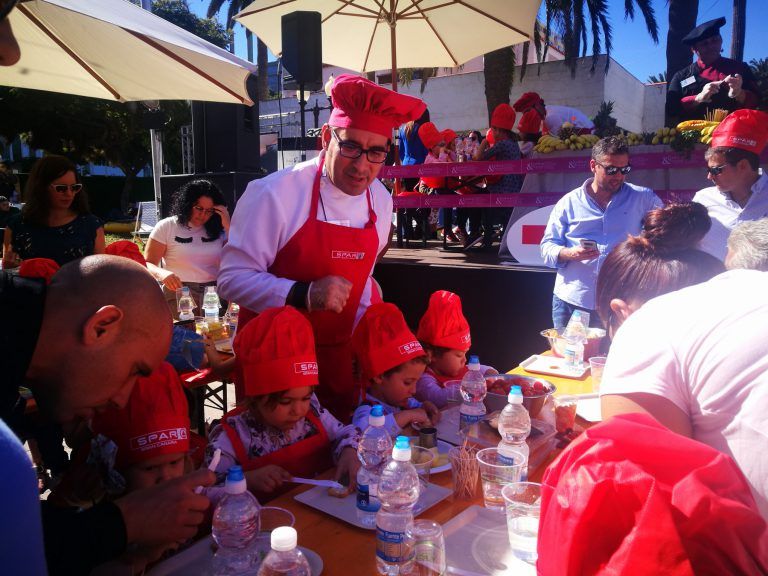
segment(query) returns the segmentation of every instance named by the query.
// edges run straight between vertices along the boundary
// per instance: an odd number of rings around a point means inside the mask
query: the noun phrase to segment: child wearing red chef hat
[[[468,369],[466,365],[467,359],[466,354],[471,346],[470,327],[463,313],[460,297],[452,292],[441,290],[433,293],[430,298],[428,308],[419,323],[417,336],[428,355],[429,365],[417,383],[416,396],[419,400],[430,401],[440,408],[447,404],[450,391],[444,385],[450,380],[461,380]],[[481,372],[486,375],[498,373],[493,367],[481,365]]]
[[[432,402],[420,402],[413,397],[416,390],[416,383],[424,371],[427,363],[427,357],[421,345],[408,327],[400,310],[392,303],[378,303],[369,307],[361,319],[352,336],[352,346],[363,378],[367,385],[365,400],[354,412],[353,424],[363,431],[368,425],[368,417],[374,404],[382,405],[385,418],[385,427],[393,437],[402,428],[412,423],[436,423],[439,419],[439,412]]]
[[[360,464],[356,453],[359,434],[353,426],[345,426],[321,406],[314,393],[318,380],[318,369],[312,328],[306,317],[290,305],[265,310],[238,332],[233,345],[239,373],[244,385],[245,398],[239,407],[225,415],[220,423],[210,433],[206,459],[209,463],[215,450],[221,449],[220,461],[215,471],[219,483],[223,484],[228,469],[235,464],[243,467],[248,487],[262,501],[276,495],[276,490],[293,477],[312,477],[337,464],[335,479],[339,481],[348,476],[351,490]],[[207,495],[215,500],[221,493],[222,488],[209,488]]]

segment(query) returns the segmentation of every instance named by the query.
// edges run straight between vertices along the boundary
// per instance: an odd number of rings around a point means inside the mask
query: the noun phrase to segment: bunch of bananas
[[[711,126],[716,127],[719,123],[719,121],[695,120],[690,120],[681,122],[677,126],[677,131],[692,130],[696,130],[703,131],[703,129]]]
[[[565,139],[558,138],[551,135],[542,136],[534,148],[535,151],[542,153],[550,153],[554,151],[571,150],[580,150],[590,148],[599,140],[598,136],[591,134],[581,135],[571,134]]]
[[[629,146],[634,146],[641,145],[645,143],[643,135],[637,133],[631,132],[627,132],[623,135],[626,139]]]
[[[707,126],[701,129],[701,133],[700,142],[703,144],[709,145],[712,139],[712,132],[716,129],[717,125],[716,123],[715,125]]]
[[[661,144],[669,144],[674,138],[678,132],[679,128],[662,127],[656,130],[656,131],[650,143],[654,145]]]

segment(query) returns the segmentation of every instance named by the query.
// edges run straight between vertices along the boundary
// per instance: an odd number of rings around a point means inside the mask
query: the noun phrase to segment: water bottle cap
[[[212,285],[210,286],[206,286],[206,293],[215,293],[216,289],[216,287]]]
[[[396,439],[395,445],[393,449],[392,456],[393,459],[399,461],[411,461],[411,448],[409,438],[405,436],[398,436]]]
[[[296,548],[297,544],[297,532],[292,526],[282,526],[274,529],[271,533],[271,549],[278,551],[290,551]]]
[[[385,423],[385,417],[383,413],[383,409],[381,405],[374,405],[371,410],[369,414],[368,422],[370,426],[383,426]]]
[[[244,479],[244,473],[241,466],[237,465],[229,467],[226,480],[234,482],[239,481]]]
[[[190,291],[189,287],[185,286],[183,286],[182,289],[182,294],[185,295],[189,295]]]
[[[479,365],[480,361],[479,362],[479,357],[476,355],[471,355],[469,359],[469,360],[468,364],[473,365]]]
[[[518,386],[512,386],[508,394],[508,402],[514,404],[522,404],[523,400],[523,396],[521,388]]]
[[[244,492],[247,488],[245,477],[241,466],[237,465],[229,468],[225,484],[225,492],[228,494],[239,494]]]

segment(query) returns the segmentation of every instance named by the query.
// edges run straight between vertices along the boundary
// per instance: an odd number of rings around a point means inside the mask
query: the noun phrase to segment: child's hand
[[[342,451],[339,458],[334,477],[334,480],[343,484],[342,479],[348,478],[348,487],[350,493],[356,489],[356,481],[357,473],[362,463],[358,459],[356,450],[350,446],[346,446]]]
[[[429,401],[425,401],[422,403],[422,407],[433,425],[438,423],[441,415],[439,410],[436,405]]]
[[[404,411],[402,411],[408,414],[409,418],[409,424],[415,423],[424,426],[429,426],[431,423],[430,418],[427,412],[424,408],[417,408]],[[426,402],[423,404],[427,404]]]
[[[292,475],[284,469],[276,465],[268,465],[258,469],[245,472],[245,475],[248,489],[252,492],[271,492],[275,490],[291,479]]]

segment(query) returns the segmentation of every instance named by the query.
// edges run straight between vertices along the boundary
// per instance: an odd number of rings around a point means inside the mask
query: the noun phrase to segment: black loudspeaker
[[[260,170],[260,137],[258,111],[258,102],[250,107],[244,105],[209,102],[192,102],[194,173],[239,171],[256,172]]]
[[[229,172],[225,173],[188,174],[178,175],[167,175],[161,176],[161,218],[168,215],[173,196],[176,190],[189,181],[200,179],[209,180],[221,190],[231,214],[238,200],[245,190],[250,181],[266,176],[262,173],[240,172]]]
[[[302,83],[305,90],[318,90],[323,87],[322,70],[322,50],[321,17],[320,12],[302,11],[298,11],[281,16],[282,31],[282,66],[293,76],[292,88],[298,88]]]

